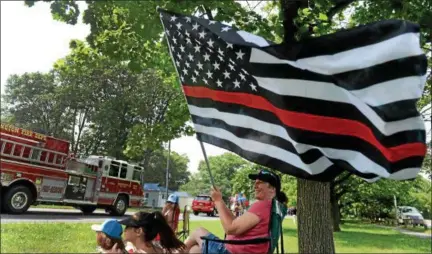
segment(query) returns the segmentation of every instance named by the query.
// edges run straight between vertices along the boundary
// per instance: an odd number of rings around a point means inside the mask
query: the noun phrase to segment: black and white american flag
[[[419,171],[426,152],[424,123],[416,108],[416,102],[421,96],[425,84],[427,60],[419,44],[419,26],[409,22],[397,20],[383,21],[292,44],[275,44],[261,37],[234,28],[215,21],[158,9],[174,64],[178,72],[198,139],[233,152],[253,162],[300,178],[322,181],[329,181],[346,169],[369,181],[385,178],[400,180],[415,178]]]

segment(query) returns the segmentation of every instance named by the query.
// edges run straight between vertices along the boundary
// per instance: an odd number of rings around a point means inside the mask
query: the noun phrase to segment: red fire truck
[[[143,168],[137,165],[113,158],[101,156],[90,156],[84,159],[73,158],[69,151],[70,142],[44,135],[7,124],[1,123],[0,153],[1,183],[1,208],[2,212],[18,214],[27,211],[30,205],[46,203],[68,205],[78,208],[84,213],[91,213],[97,208],[103,208],[112,215],[118,216],[124,214],[128,207],[140,207],[144,199],[143,186]]]

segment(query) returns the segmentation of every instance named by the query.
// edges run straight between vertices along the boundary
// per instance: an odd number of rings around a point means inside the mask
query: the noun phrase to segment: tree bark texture
[[[297,205],[298,231],[299,253],[335,253],[335,247],[334,247],[331,210],[330,193],[330,183],[311,181],[302,179],[298,179],[297,191],[298,195]]]
[[[333,227],[333,232],[339,232],[341,231],[340,226],[340,218],[341,220],[340,213],[340,208],[338,203],[338,199],[334,198],[336,197],[331,197],[331,208]]]

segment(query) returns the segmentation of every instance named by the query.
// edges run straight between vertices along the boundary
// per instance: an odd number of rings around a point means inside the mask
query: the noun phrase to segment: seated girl
[[[99,249],[98,251],[101,253],[110,253],[112,248],[115,246],[119,251],[119,253],[127,253],[124,244],[122,240],[122,235],[123,231],[122,227],[117,220],[109,219],[104,222],[103,224],[99,225],[92,225],[91,228],[97,232],[96,239]]]
[[[119,221],[119,223],[125,226],[124,235],[124,241],[129,242],[125,249],[130,253],[175,253],[184,250],[185,246],[181,241],[177,239],[175,234],[171,227],[167,223],[161,212],[155,212],[151,213],[143,212],[138,212],[126,219]],[[154,240],[159,233],[160,237],[160,240],[159,244],[155,244]]]

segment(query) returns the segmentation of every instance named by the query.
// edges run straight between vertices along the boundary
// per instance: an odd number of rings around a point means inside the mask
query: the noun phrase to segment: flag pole
[[[213,187],[214,189],[215,187],[214,179],[212,175],[211,170],[208,159],[207,157],[205,148],[202,141],[199,139],[200,144],[202,152],[203,152],[203,154],[207,167],[209,174],[210,180]]]
[[[214,180],[212,175],[210,167],[206,153],[205,148],[202,141],[199,138],[199,140],[201,147],[207,166],[210,178],[211,183],[213,187],[214,189],[215,187]],[[203,13],[207,14],[208,19],[209,19],[213,20],[213,16],[210,10],[208,13],[204,5],[201,5],[202,9],[203,9]]]
[[[215,186],[213,177],[211,171],[208,159],[206,153],[203,143],[200,139],[198,139],[200,143],[201,147],[207,167],[209,174],[211,183],[214,189]],[[178,75],[179,75],[176,64],[175,65],[174,59],[171,50],[172,49],[168,46],[170,45],[168,39],[166,35],[165,37],[167,41],[169,53],[170,53],[172,61]],[[160,11],[161,9],[158,5],[155,10]],[[182,82],[180,78],[179,79],[181,85],[182,83]],[[212,17],[208,17],[211,19],[212,19]],[[165,31],[165,29],[164,25],[163,25],[164,29]],[[203,5],[202,7],[205,9]],[[163,24],[163,22],[161,23]],[[211,16],[211,13],[210,14]],[[165,36],[165,33],[164,34]]]
[[[168,145],[168,154],[167,158],[166,175],[166,195],[165,200],[169,199],[168,198],[169,193],[168,189],[169,185],[169,174],[170,160],[171,144],[171,140],[169,140]]]

